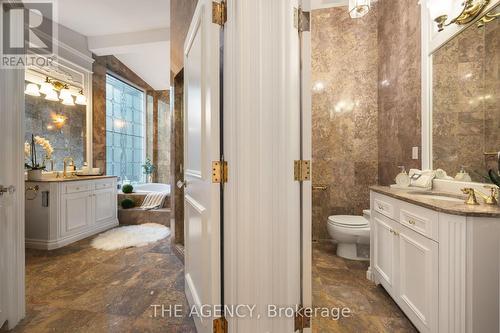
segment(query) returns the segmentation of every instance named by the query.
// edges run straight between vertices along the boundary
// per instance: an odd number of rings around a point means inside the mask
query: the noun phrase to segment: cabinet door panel
[[[99,190],[95,191],[94,196],[94,201],[95,223],[99,224],[99,223],[107,221],[116,217],[116,204],[117,199],[114,188],[109,188],[107,189]]]
[[[374,235],[375,239],[374,254],[374,266],[377,274],[380,278],[381,283],[391,295],[394,291],[395,280],[394,282],[396,264],[396,244],[395,237],[393,233],[395,222],[385,218],[378,214],[376,214],[373,219],[374,225]]]
[[[63,197],[61,211],[62,209],[62,235],[66,235],[86,227],[90,224],[92,213],[92,196],[91,192],[82,192],[80,193],[76,193],[64,195]]]
[[[436,317],[438,300],[438,247],[437,243],[405,227],[402,227],[399,235],[399,288],[398,302],[404,311],[421,332],[435,332],[437,321]]]

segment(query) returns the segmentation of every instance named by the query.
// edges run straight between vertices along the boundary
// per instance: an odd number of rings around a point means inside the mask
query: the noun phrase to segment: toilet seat
[[[348,228],[367,228],[369,223],[367,219],[361,216],[343,215],[334,215],[328,217],[328,224]]]

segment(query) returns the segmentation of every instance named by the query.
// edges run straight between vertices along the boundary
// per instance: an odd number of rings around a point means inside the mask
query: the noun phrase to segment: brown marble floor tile
[[[317,333],[386,332],[418,332],[415,328],[383,288],[366,279],[366,271],[368,267],[368,262],[348,260],[335,256],[335,246],[329,242],[313,243],[313,266],[312,271],[313,287],[313,307],[342,308],[348,308],[352,311],[348,317],[342,317],[338,320],[327,318],[315,317],[312,321],[312,332]]]
[[[90,247],[91,237],[54,251],[26,250],[26,283],[27,317],[11,332],[40,332],[89,333],[112,332],[126,333],[131,332],[196,332],[192,318],[152,318],[151,304],[181,304],[188,309],[184,291],[184,276],[183,265],[170,249],[170,242],[168,238],[140,248],[130,248],[114,251],[97,250]]]

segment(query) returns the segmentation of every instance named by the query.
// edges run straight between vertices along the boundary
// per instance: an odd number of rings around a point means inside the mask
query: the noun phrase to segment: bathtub
[[[137,193],[158,192],[162,192],[170,194],[170,186],[169,184],[155,183],[146,183],[144,184],[140,184],[134,185],[134,192]]]

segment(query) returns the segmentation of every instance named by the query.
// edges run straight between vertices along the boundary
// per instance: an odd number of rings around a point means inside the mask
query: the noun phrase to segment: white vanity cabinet
[[[118,225],[117,214],[117,194],[116,177],[103,177],[89,180],[68,181],[26,182],[27,187],[39,186],[36,198],[33,191],[28,191],[26,197],[26,247],[49,250],[59,248]]]
[[[420,332],[437,332],[444,333],[467,332],[499,332],[500,296],[500,218],[464,216],[443,213],[372,191],[371,196],[371,263],[368,275],[374,282],[383,286]]]

